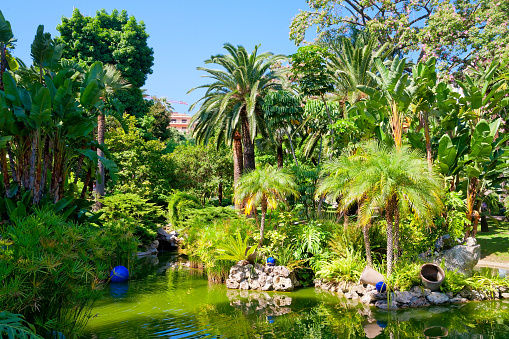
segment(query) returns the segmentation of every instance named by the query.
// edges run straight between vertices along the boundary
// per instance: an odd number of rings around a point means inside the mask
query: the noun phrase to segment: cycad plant
[[[361,225],[368,225],[372,217],[377,213],[384,212],[387,223],[387,275],[392,274],[393,259],[397,260],[399,249],[399,228],[400,214],[414,213],[423,224],[431,222],[431,218],[442,209],[442,195],[443,183],[441,177],[434,172],[429,172],[426,161],[420,152],[403,145],[399,148],[380,145],[375,142],[368,142],[361,145],[355,154],[349,157],[343,156],[340,162],[342,166],[336,166],[337,172],[330,171],[328,179],[324,179],[320,185],[320,192],[335,196],[342,195],[340,207],[344,208],[361,201],[358,219]],[[329,170],[335,167],[330,165]]]
[[[235,189],[235,199],[237,204],[245,204],[245,214],[250,214],[253,209],[260,206],[262,214],[261,216],[260,233],[259,247],[263,246],[263,241],[267,209],[274,209],[277,205],[279,201],[284,201],[287,195],[298,196],[297,186],[292,175],[283,169],[278,169],[268,165],[254,170],[243,175]]]

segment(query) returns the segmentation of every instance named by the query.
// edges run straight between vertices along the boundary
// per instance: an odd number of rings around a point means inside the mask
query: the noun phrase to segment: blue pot
[[[119,283],[127,281],[129,278],[129,272],[127,268],[123,266],[116,266],[110,273],[110,281],[114,283]]]

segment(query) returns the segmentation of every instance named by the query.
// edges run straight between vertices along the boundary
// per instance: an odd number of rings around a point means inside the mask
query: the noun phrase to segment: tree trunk
[[[222,182],[219,182],[218,187],[218,200],[220,208],[222,206],[223,194],[223,187]]]
[[[234,134],[233,143],[233,151],[234,173],[234,188],[236,187],[242,175],[243,169],[243,153],[241,137],[240,133],[237,130]],[[235,201],[235,208],[240,211],[241,206],[240,202]]]
[[[475,238],[477,234],[479,219],[480,219],[480,215],[478,211],[474,210],[472,214],[472,220],[473,218],[472,225],[472,237],[474,237]]]
[[[88,186],[90,182],[92,170],[92,168],[89,168],[87,172],[83,188],[82,189],[80,197],[81,199],[85,199],[86,195],[86,193]]]
[[[482,215],[480,221],[481,219],[481,232],[489,232],[489,228],[487,220],[486,215]]]
[[[391,102],[391,108],[392,114],[390,118],[391,126],[396,147],[396,148],[400,148],[402,144],[402,125],[397,106],[395,102]]]
[[[366,254],[366,259],[368,266],[372,267],[373,265],[371,251],[369,233],[369,225],[367,224],[362,227]]]
[[[291,150],[293,158],[295,162],[296,166],[298,166],[298,163],[296,158],[294,149],[292,140],[290,134],[285,129],[285,132],[287,136],[290,143]]]
[[[262,213],[260,227],[260,238],[258,248],[260,248],[263,246],[264,234],[265,224],[267,208],[267,200],[264,196],[262,199],[261,206],[261,211]]]
[[[320,135],[320,141],[319,154],[318,158],[317,167],[319,167],[321,160],[322,151],[323,143],[322,145],[323,139]]]
[[[393,246],[393,224],[394,202],[392,198],[386,209],[387,232],[387,274],[389,277],[392,273],[393,263],[393,253],[394,255]]]
[[[254,145],[251,139],[249,122],[247,118],[247,114],[244,108],[241,113],[242,138],[243,152],[244,150],[243,157],[243,164],[245,170],[250,171],[255,169],[255,160]]]
[[[45,142],[43,156],[43,165],[41,179],[41,185],[38,199],[40,200],[42,197],[44,193],[46,185],[47,175],[47,171],[48,169],[51,165],[52,161],[50,149],[51,149],[51,143],[50,138],[51,137],[47,136]]]
[[[282,169],[283,167],[283,150],[282,143],[280,143],[277,147],[276,152],[277,150],[277,163],[278,169]]]
[[[470,178],[470,182],[467,189],[467,217],[469,221],[470,221],[472,226],[474,225],[474,215],[473,217],[475,201],[477,194],[477,188],[478,178],[474,177]],[[471,236],[470,235],[470,226],[468,226],[465,233],[465,239],[466,239]]]
[[[394,263],[397,263],[399,256],[400,251],[399,244],[400,237],[399,230],[400,217],[398,204],[397,206],[397,203],[394,207]]]
[[[5,149],[1,149],[0,152],[0,157],[2,174],[5,191],[6,196],[8,196],[8,193],[10,189],[10,180],[8,171],[8,167]]]
[[[99,159],[98,166],[98,178],[96,181],[96,192],[99,198],[105,195],[105,171],[103,163]],[[105,118],[104,114],[98,114],[98,124],[97,131],[98,129],[97,137],[97,141],[99,146],[104,146],[105,132]],[[97,155],[100,157],[104,157],[104,153],[102,149],[98,148],[97,151]],[[102,206],[101,202],[98,200],[96,204],[97,210],[101,208]]]

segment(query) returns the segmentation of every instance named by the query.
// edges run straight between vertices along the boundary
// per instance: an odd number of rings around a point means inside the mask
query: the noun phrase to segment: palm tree
[[[416,150],[411,150],[406,144],[399,147],[389,147],[380,145],[374,142],[368,142],[360,146],[354,156],[344,157],[336,164],[330,164],[328,168],[331,172],[329,179],[323,180],[320,187],[322,191],[332,194],[342,194],[341,208],[346,208],[357,202],[361,202],[359,209],[359,223],[364,226],[369,224],[375,213],[384,212],[387,223],[387,274],[392,274],[393,260],[397,261],[399,253],[399,215],[411,212],[423,223],[429,222],[432,217],[442,209],[441,195],[443,186],[442,179],[434,172],[428,172],[427,162],[420,152]]]
[[[113,98],[115,93],[125,90],[131,87],[127,80],[123,78],[121,72],[113,65],[106,64],[104,65],[100,62],[96,62],[89,69],[85,77],[85,85],[93,81],[97,81],[98,85],[98,90],[96,95],[101,98],[105,105],[114,105]],[[97,150],[98,157],[104,157],[104,153],[101,147],[104,146],[105,134],[105,115],[106,109],[103,107],[98,110],[97,123],[97,142],[100,147]],[[96,193],[100,196],[104,196],[105,192],[105,172],[104,165],[99,159],[98,172],[98,178],[96,181]]]
[[[263,124],[263,113],[261,109],[261,101],[265,95],[271,88],[280,86],[276,80],[279,79],[279,74],[270,71],[272,67],[285,56],[268,53],[257,54],[259,46],[258,44],[250,55],[243,46],[235,47],[228,43],[223,46],[229,52],[228,56],[220,54],[207,59],[204,63],[219,65],[225,70],[217,70],[201,67],[196,68],[209,73],[205,77],[212,79],[212,83],[193,88],[188,93],[200,88],[206,88],[206,94],[191,106],[191,111],[198,103],[202,103],[193,121],[201,125],[197,134],[210,134],[214,130],[225,128],[225,125],[229,128],[225,136],[234,142],[234,152],[242,149],[237,140],[240,135],[242,139],[243,153],[243,167],[248,170],[253,170],[255,166],[253,140]],[[236,159],[237,173],[240,166],[240,161]]]
[[[261,207],[262,216],[261,216],[259,248],[263,245],[264,232],[267,209],[274,209],[279,201],[284,201],[286,195],[298,196],[297,186],[292,175],[283,169],[278,169],[268,165],[267,166],[258,168],[243,175],[235,189],[234,193],[236,204],[245,204],[245,214],[249,215],[254,208]]]
[[[345,37],[340,37],[338,42],[329,44],[332,51],[328,61],[328,67],[335,76],[333,80],[335,81],[337,90],[344,93],[348,101],[353,104],[360,99],[360,95],[358,86],[362,85],[369,86],[373,84],[373,78],[368,74],[375,69],[374,62],[374,58],[381,58],[382,62],[386,58],[390,51],[387,43],[377,49],[378,42],[377,39],[371,37],[367,34],[362,34],[354,41]]]

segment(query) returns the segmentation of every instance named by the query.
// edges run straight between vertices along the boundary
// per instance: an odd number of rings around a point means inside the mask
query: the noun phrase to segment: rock
[[[245,273],[246,272],[241,271],[228,277],[239,282],[241,281],[247,277]]]
[[[455,242],[453,238],[448,234],[442,236],[435,241],[435,250],[438,252],[443,250],[447,250],[451,248],[455,245]]]
[[[462,273],[467,276],[471,276],[473,268],[478,262],[480,258],[481,253],[481,249],[474,238],[470,237],[467,240],[465,245],[458,245],[450,249],[445,251],[441,254],[436,257],[433,262],[438,265],[443,261],[446,269],[452,271],[458,270],[458,272]]]
[[[348,292],[344,294],[345,298],[350,299],[358,299],[359,297],[359,295],[355,292]]]
[[[428,301],[432,304],[436,304],[434,305],[446,303],[449,301],[449,296],[448,298],[445,294],[438,292],[431,292],[427,297]]]
[[[283,266],[274,266],[273,273],[274,276],[288,277],[290,274],[291,273],[289,269]]]
[[[249,288],[252,290],[256,290],[261,289],[261,287],[260,282],[256,279],[252,279],[249,283]]]
[[[239,285],[239,288],[242,290],[248,290],[249,288],[249,284],[247,280],[246,279],[242,281],[241,281]]]
[[[430,304],[426,298],[424,297],[417,297],[412,300],[409,306],[412,307],[423,307],[430,306]]]
[[[499,289],[500,293],[504,293],[509,292],[509,288],[505,286],[499,286]]]
[[[274,271],[274,266],[266,266],[265,265],[264,270],[267,275],[272,275],[273,269]]]
[[[501,297],[505,299],[509,299],[509,293],[501,293]]]
[[[378,300],[386,299],[386,294],[385,292],[385,296],[375,290],[376,291],[370,291],[365,294],[364,295],[361,299],[361,302],[365,304],[368,304],[373,303]]]
[[[226,282],[226,287],[229,289],[238,289],[240,284],[239,283],[239,282],[234,279],[227,279]]]
[[[267,283],[260,289],[263,291],[267,291],[272,290],[272,283]]]
[[[137,255],[138,258],[149,256],[154,256],[158,254],[159,241],[157,240],[152,241],[147,247],[145,252],[138,252]]]
[[[181,239],[177,237],[179,235],[177,231],[172,230],[171,231],[169,227],[162,227],[157,230],[157,234],[156,238],[159,242],[158,250],[161,251],[165,251],[176,250]]]
[[[417,286],[413,286],[410,290],[409,292],[412,294],[412,297],[417,297],[417,298],[425,296],[424,295],[424,291],[421,287]]]
[[[360,285],[354,285],[350,290],[350,292],[354,292],[360,296],[364,295],[367,292],[362,284]]]
[[[456,298],[451,298],[449,301],[450,303],[455,304],[459,304],[468,302],[468,299],[460,297],[454,297]]]
[[[281,276],[278,276],[274,278],[273,285],[275,291],[291,291],[295,288],[290,278],[286,278]]]
[[[395,300],[390,300],[392,301],[388,304],[387,300],[379,300],[375,303],[375,307],[382,309],[394,310],[398,309],[398,306]]]
[[[404,292],[398,291],[397,291],[394,293],[396,301],[399,303],[406,304],[410,304],[412,300],[412,294],[407,291],[402,291]]]

